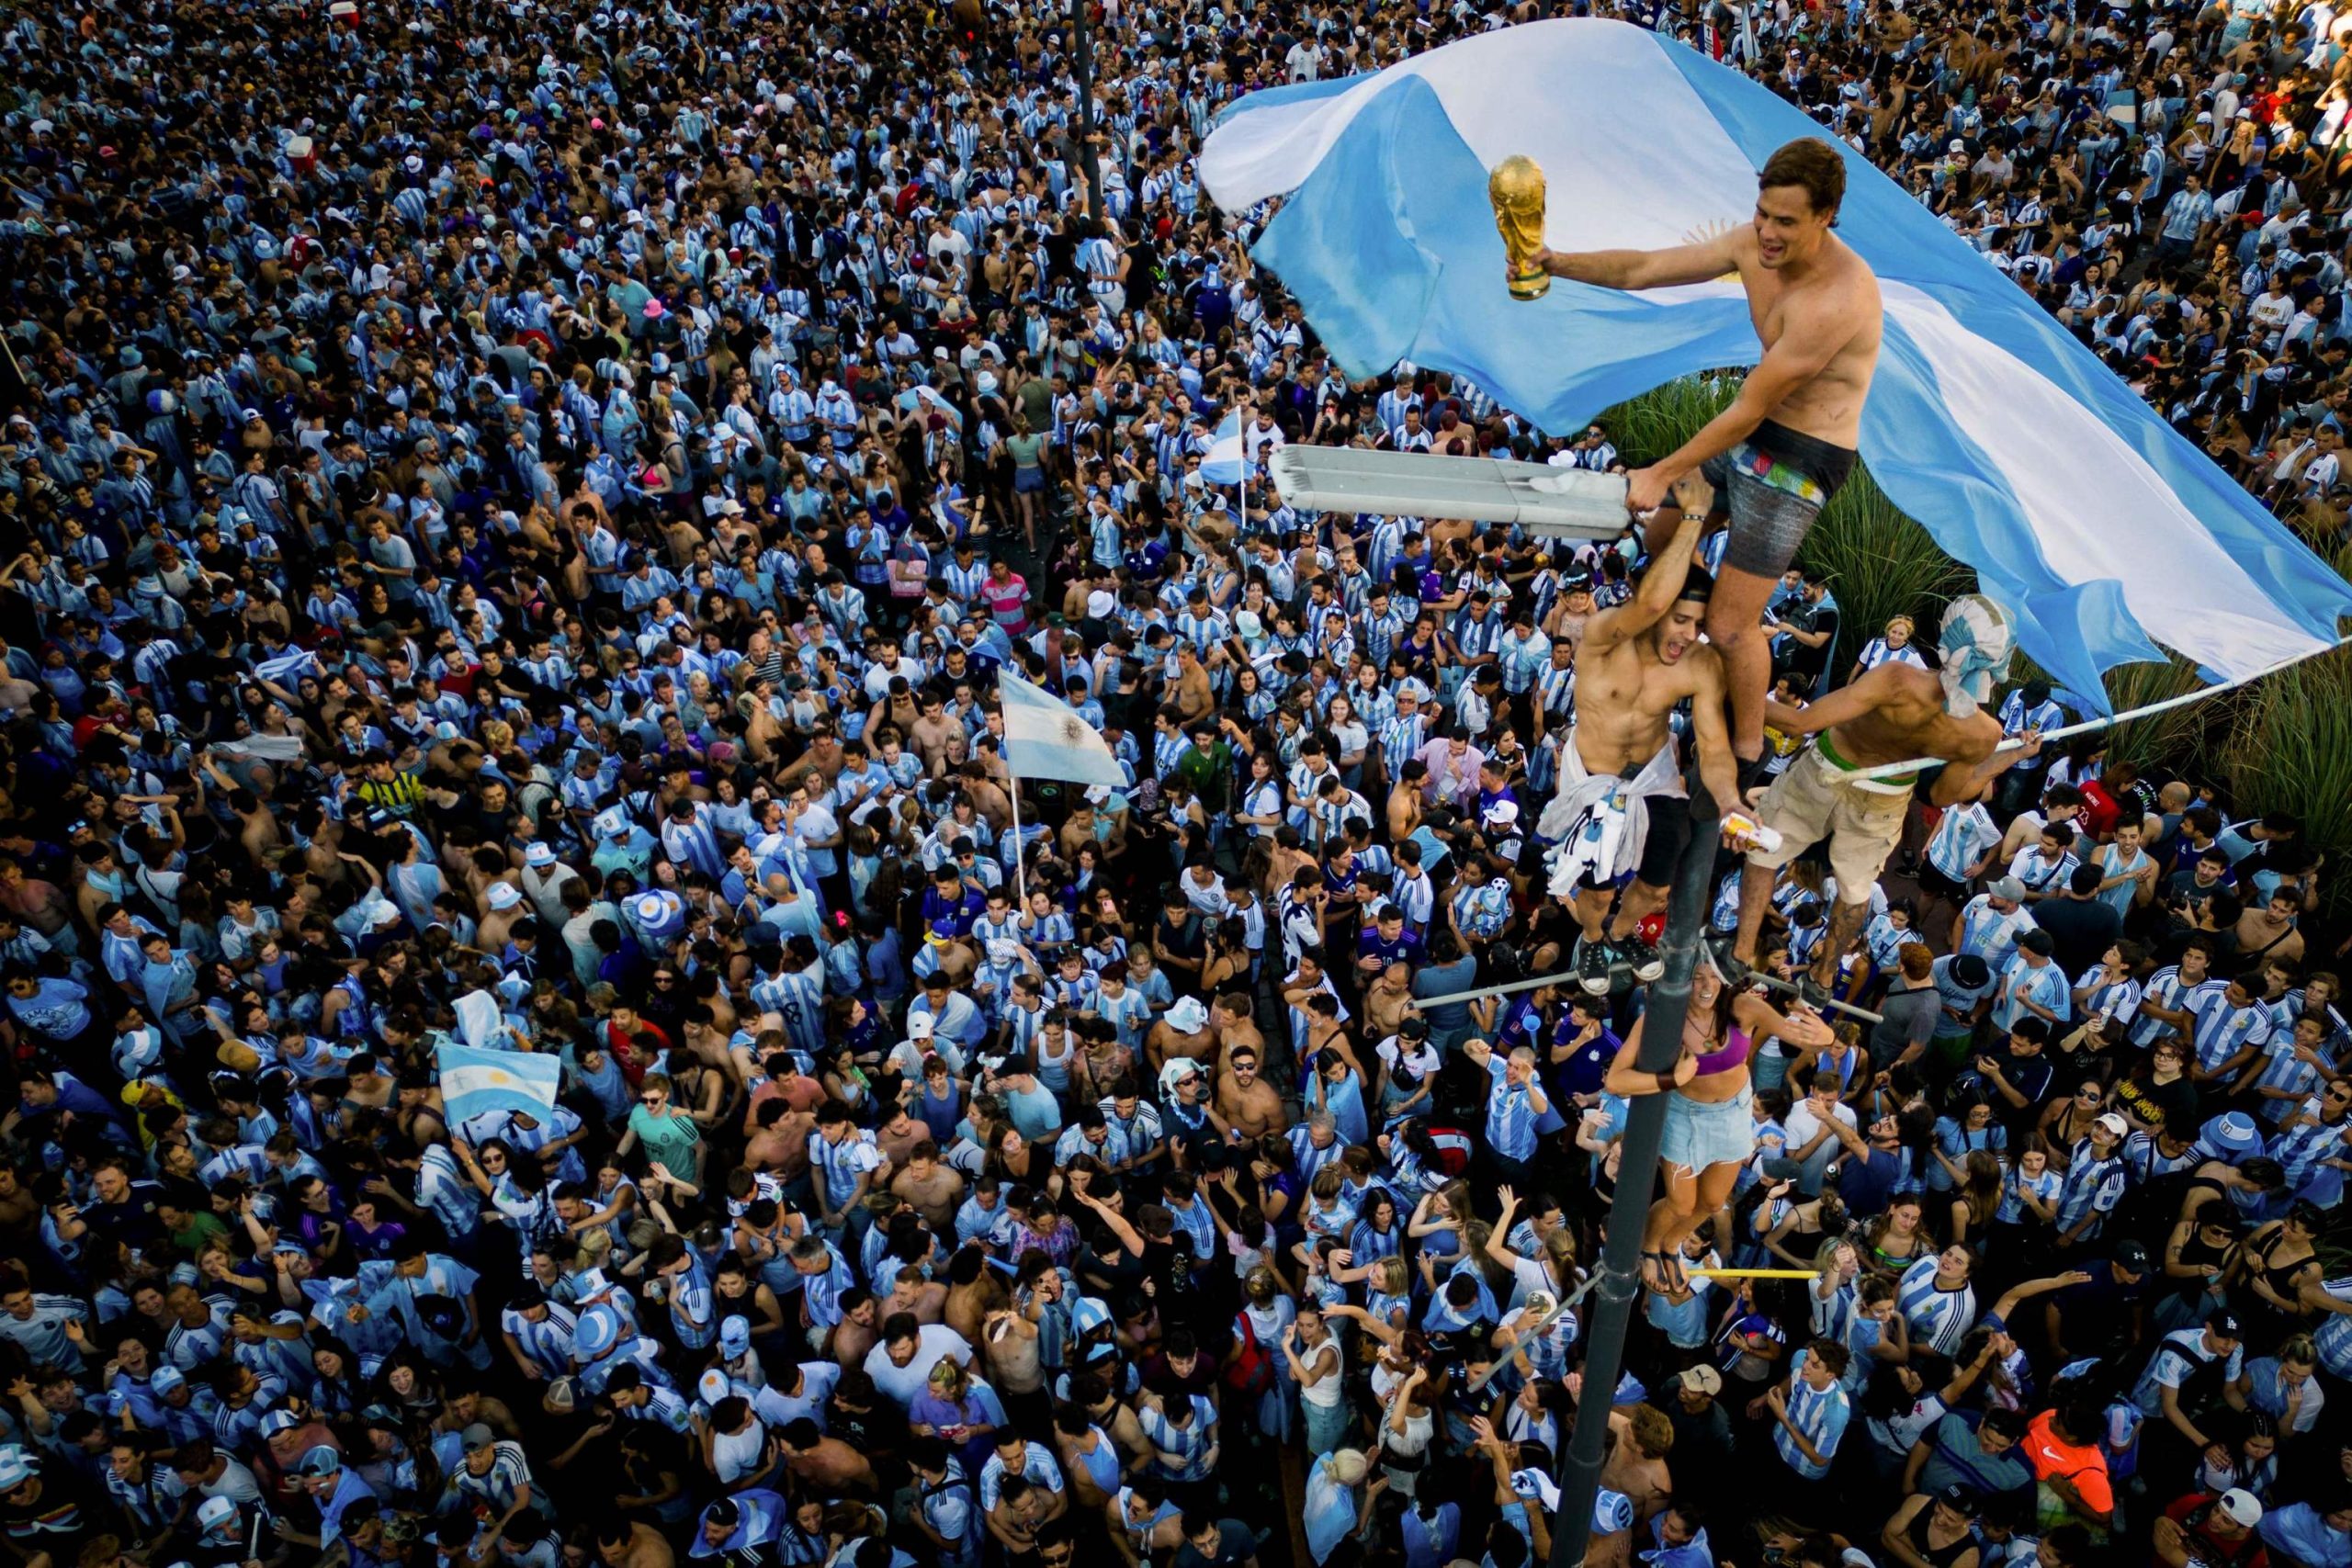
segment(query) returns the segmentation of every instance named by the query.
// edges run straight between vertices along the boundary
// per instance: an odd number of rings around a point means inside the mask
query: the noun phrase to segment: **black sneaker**
[[[1611,987],[1611,969],[1613,955],[1610,943],[1604,940],[1580,939],[1577,964],[1577,982],[1587,993],[1595,996],[1606,995]]]
[[[1645,984],[1654,983],[1662,977],[1664,967],[1662,956],[1655,944],[1641,935],[1638,929],[1613,943],[1619,958],[1630,965],[1634,980]]]

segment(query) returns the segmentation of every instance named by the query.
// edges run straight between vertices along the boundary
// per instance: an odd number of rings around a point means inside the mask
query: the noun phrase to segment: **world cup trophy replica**
[[[1508,287],[1513,299],[1531,301],[1547,293],[1552,276],[1532,260],[1544,247],[1545,182],[1542,168],[1529,156],[1514,154],[1503,160],[1490,172],[1489,195],[1498,230],[1506,248],[1509,265]]]

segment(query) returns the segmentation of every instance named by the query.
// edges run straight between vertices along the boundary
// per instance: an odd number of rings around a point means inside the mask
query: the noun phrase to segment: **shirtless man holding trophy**
[[[1544,244],[1542,171],[1523,156],[1507,159],[1491,174],[1489,192],[1507,249],[1510,292],[1522,300],[1539,298],[1554,277],[1622,290],[1662,288],[1737,276],[1764,352],[1733,402],[1672,453],[1630,476],[1625,504],[1637,516],[1657,508],[1680,477],[1698,470],[1713,484],[1730,537],[1705,619],[1706,637],[1727,665],[1731,742],[1746,786],[1760,770],[1771,657],[1760,626],[1762,609],[1814,521],[1854,468],[1861,413],[1882,344],[1880,288],[1867,264],[1832,231],[1846,190],[1845,152],[1825,139],[1803,138],[1782,146],[1765,163],[1751,222],[1695,243],[1660,251],[1555,252]]]

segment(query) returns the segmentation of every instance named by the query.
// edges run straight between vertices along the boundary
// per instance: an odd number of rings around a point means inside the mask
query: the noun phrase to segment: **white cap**
[[[1197,998],[1187,997],[1180,999],[1167,1012],[1166,1021],[1172,1029],[1183,1033],[1196,1032],[1205,1025],[1208,1018],[1207,1010]]]
[[[487,900],[492,909],[503,911],[516,907],[524,901],[524,895],[510,883],[497,882],[492,885],[488,892]]]
[[[908,1023],[908,1033],[910,1040],[928,1040],[933,1038],[935,1032],[935,1021],[931,1013],[910,1015]]]
[[[1086,615],[1095,619],[1104,619],[1115,613],[1117,602],[1114,593],[1104,590],[1096,590],[1089,594],[1086,604]]]
[[[2239,1526],[2250,1529],[2259,1523],[2265,1513],[2263,1505],[2252,1493],[2241,1488],[2232,1488],[2222,1495],[2217,1505],[2219,1511]]]
[[[2108,1112],[2098,1118],[2095,1124],[2120,1138],[2129,1135],[2130,1126],[2124,1116],[2112,1112]]]

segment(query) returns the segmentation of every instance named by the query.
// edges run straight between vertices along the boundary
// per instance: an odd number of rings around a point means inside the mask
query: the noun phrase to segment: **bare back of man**
[[[1707,619],[1707,635],[1727,662],[1733,750],[1747,763],[1759,760],[1770,660],[1759,620],[1775,581],[1787,568],[1812,523],[1853,468],[1860,420],[1882,344],[1883,308],[1879,287],[1867,264],[1831,231],[1845,190],[1843,154],[1826,141],[1807,137],[1779,149],[1762,172],[1752,221],[1688,246],[1656,252],[1539,253],[1534,261],[1554,275],[1608,288],[1634,290],[1699,284],[1736,275],[1744,288],[1763,354],[1733,402],[1671,454],[1629,477],[1628,506],[1637,513],[1658,505],[1679,476],[1702,469],[1715,485],[1732,531]]]
[[[1940,807],[1975,797],[1992,777],[2039,750],[2034,737],[2027,749],[2002,751],[2002,726],[1978,705],[1990,696],[1994,671],[2007,662],[2006,618],[1993,606],[1973,597],[1954,603],[1945,620],[1945,668],[1938,673],[1892,660],[1801,710],[1768,703],[1769,722],[1785,733],[1818,737],[1764,796],[1758,815],[1781,837],[1775,848],[1751,850],[1744,871],[1735,956],[1754,963],[1764,909],[1781,868],[1826,837],[1839,895],[1814,975],[1824,986],[1833,981],[1839,958],[1859,931],[1888,854],[1899,841],[1909,806],[1925,770],[1870,778],[1872,770],[1917,759],[1942,759],[1944,765],[1928,785],[1928,802]],[[1973,628],[1966,638],[1952,628],[1964,622]]]

